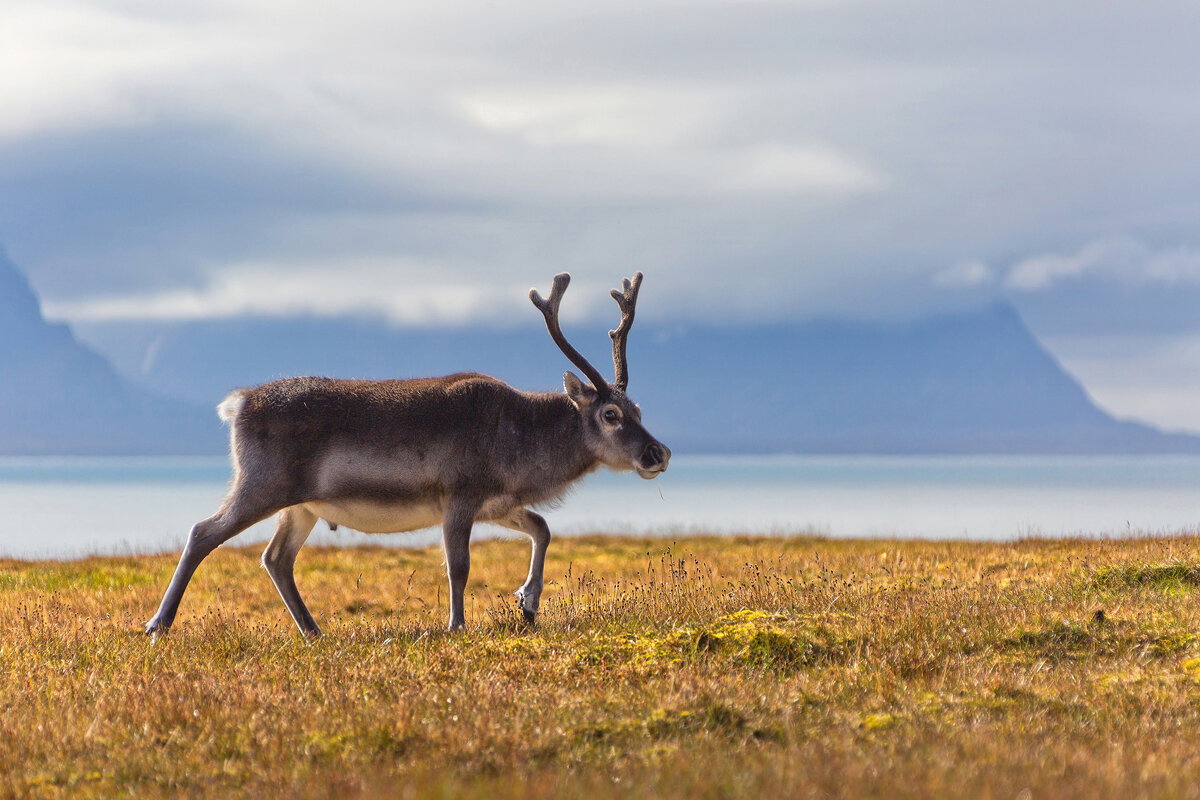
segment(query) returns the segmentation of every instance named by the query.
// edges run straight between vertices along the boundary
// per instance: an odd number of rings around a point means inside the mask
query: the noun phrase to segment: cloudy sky
[[[52,317],[78,321],[189,318],[269,313],[375,313],[403,324],[447,324],[528,316],[525,290],[564,268],[576,275],[575,314],[612,313],[604,289],[639,268],[658,299],[646,316],[749,321],[813,316],[896,317],[1007,299],[1104,406],[1121,415],[1200,431],[1200,7],[1185,3],[829,1],[789,2],[356,2],[87,2],[0,0],[0,242],[30,276]]]

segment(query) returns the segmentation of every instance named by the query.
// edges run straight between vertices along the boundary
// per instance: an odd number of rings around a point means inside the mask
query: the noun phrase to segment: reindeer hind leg
[[[316,638],[322,633],[299,593],[294,576],[294,567],[296,556],[308,538],[318,518],[313,513],[302,506],[291,506],[280,513],[277,529],[262,556],[262,563],[296,624],[306,638]]]
[[[252,525],[270,516],[286,504],[277,505],[257,498],[261,495],[246,491],[245,481],[239,480],[215,514],[193,526],[184,550],[155,616],[145,624],[145,633],[154,636],[166,633],[174,621],[180,602],[195,571],[203,560],[220,545]]]

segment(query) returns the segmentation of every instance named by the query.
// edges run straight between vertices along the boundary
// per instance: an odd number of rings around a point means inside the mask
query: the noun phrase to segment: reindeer
[[[611,335],[615,378],[611,384],[566,340],[559,323],[559,305],[571,278],[566,272],[555,276],[549,300],[531,289],[529,297],[544,316],[549,334],[568,359],[588,378],[590,386],[569,370],[563,375],[565,394],[523,392],[482,373],[461,373],[439,378],[375,381],[302,377],[274,381],[255,388],[234,390],[218,407],[219,418],[231,424],[232,486],[217,512],[194,526],[156,615],[144,626],[153,637],[168,632],[189,581],[200,563],[217,547],[255,523],[279,513],[277,527],[261,561],[302,635],[317,638],[321,631],[298,592],[294,577],[294,560],[318,519],[369,533],[412,531],[441,523],[450,592],[449,630],[464,628],[463,595],[470,567],[469,542],[474,522],[487,521],[528,535],[533,542],[528,578],[514,594],[525,619],[532,624],[539,608],[545,556],[551,535],[545,519],[530,508],[556,499],[581,478],[602,465],[653,479],[667,468],[671,451],[643,428],[640,408],[625,396],[628,383],[626,348],[642,277],[640,272],[611,293],[621,309],[621,322]]]

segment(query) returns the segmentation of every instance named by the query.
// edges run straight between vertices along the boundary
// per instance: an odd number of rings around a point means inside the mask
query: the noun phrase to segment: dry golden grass
[[[1001,544],[705,538],[683,540],[561,539],[551,547],[541,621],[535,631],[522,627],[508,593],[523,581],[529,551],[523,541],[476,544],[464,635],[447,635],[443,569],[438,551],[305,550],[297,579],[326,636],[313,644],[301,640],[251,550],[222,549],[201,566],[171,636],[153,645],[137,631],[154,610],[175,562],[171,557],[93,559],[69,563],[0,562],[0,797],[357,796],[517,798],[595,795],[629,797],[1200,797],[1200,554],[1191,538],[1114,541],[1029,541]]]

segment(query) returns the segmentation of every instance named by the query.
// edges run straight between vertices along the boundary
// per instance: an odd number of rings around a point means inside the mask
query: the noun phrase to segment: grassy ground
[[[758,539],[688,539],[677,543],[624,539],[558,540],[551,547],[541,621],[535,631],[521,625],[508,593],[523,581],[529,551],[523,541],[476,544],[464,635],[447,635],[443,568],[437,551],[307,550],[301,554],[297,581],[327,635],[313,644],[301,640],[251,550],[221,549],[199,569],[171,636],[152,645],[137,629],[154,610],[175,562],[171,557],[95,559],[70,563],[0,562],[0,797],[177,796],[357,796],[518,798],[599,795],[626,797],[1200,797],[1200,553],[1193,538],[1112,542],[1048,541],[990,544]]]

